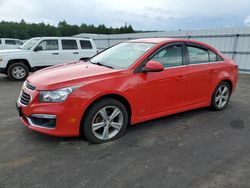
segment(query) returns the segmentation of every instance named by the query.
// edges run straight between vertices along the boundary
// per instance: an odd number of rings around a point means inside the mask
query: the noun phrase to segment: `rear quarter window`
[[[80,40],[80,43],[81,49],[92,49],[93,48],[91,42],[87,40]]]
[[[214,52],[210,50],[209,49],[209,54],[210,62],[212,62],[223,61],[223,60],[219,55]]]

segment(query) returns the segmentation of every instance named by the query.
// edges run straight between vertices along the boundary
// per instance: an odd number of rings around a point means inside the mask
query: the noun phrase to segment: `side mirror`
[[[35,51],[39,51],[43,50],[42,46],[36,46],[34,50]]]
[[[160,63],[157,61],[156,61],[151,60],[147,62],[145,66],[145,67],[142,68],[142,72],[160,72],[164,70],[164,66]]]

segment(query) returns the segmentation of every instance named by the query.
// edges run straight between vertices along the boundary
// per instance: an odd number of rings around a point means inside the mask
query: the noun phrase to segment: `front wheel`
[[[223,82],[220,83],[215,90],[212,97],[211,106],[214,110],[223,110],[227,105],[229,101],[231,94],[231,88],[228,82],[223,81]]]
[[[25,64],[17,62],[18,63],[14,63],[9,66],[7,72],[8,76],[13,80],[19,81],[24,80],[26,79],[29,74],[29,70],[27,66]]]
[[[125,107],[122,103],[115,99],[111,98],[105,98],[93,104],[87,112],[82,125],[83,132],[86,139],[93,143],[102,143],[117,139],[118,138],[123,135],[127,127],[128,121],[128,113]]]

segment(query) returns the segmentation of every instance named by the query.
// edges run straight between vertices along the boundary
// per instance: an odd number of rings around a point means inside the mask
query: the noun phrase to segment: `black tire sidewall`
[[[91,105],[89,109],[86,113],[82,126],[81,125],[83,134],[87,140],[91,142],[96,144],[101,143],[109,142],[110,141],[115,140],[122,136],[126,130],[128,123],[128,113],[125,107],[122,103],[115,99],[111,98],[105,98],[96,102],[92,105]],[[92,131],[92,121],[97,112],[105,106],[114,106],[119,108],[123,114],[123,124],[121,129],[118,134],[113,137],[113,138],[106,140],[101,140],[96,137]]]
[[[216,88],[214,91],[212,98],[211,105],[212,109],[218,111],[225,109],[229,102],[231,95],[232,89],[228,82],[222,81]],[[227,87],[229,90],[229,97],[226,104],[222,107],[219,107],[216,105],[216,101],[215,101],[217,90],[223,85],[227,86]]]
[[[17,62],[12,64],[8,67],[7,74],[12,80],[18,81],[22,81],[25,80],[28,76],[29,75],[29,71],[28,67],[23,63],[21,62]],[[16,67],[17,66],[19,66],[24,68],[26,72],[26,76],[25,74],[24,78],[20,79],[15,78],[12,74],[12,69]]]

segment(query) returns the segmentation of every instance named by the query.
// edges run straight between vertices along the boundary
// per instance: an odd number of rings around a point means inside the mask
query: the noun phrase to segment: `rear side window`
[[[92,46],[90,41],[84,40],[80,40],[81,49],[92,49]]]
[[[62,40],[62,49],[65,50],[73,50],[78,49],[77,45],[76,40]]]
[[[42,40],[38,46],[41,46],[42,48],[42,50],[58,50],[58,40],[43,40],[43,42]]]
[[[208,50],[196,47],[190,46],[188,46],[187,49],[188,49],[189,59],[189,63],[192,64],[196,64],[209,62],[209,59]]]
[[[160,51],[156,54],[155,54],[151,60],[154,60],[159,62],[165,67],[172,67],[179,66],[183,64],[182,51],[182,45],[173,45],[175,46],[167,47],[165,48]]]
[[[17,40],[5,40],[5,44],[8,45],[22,45],[23,43],[21,41]]]
[[[5,44],[8,45],[16,45],[16,44],[15,40],[5,40]]]

